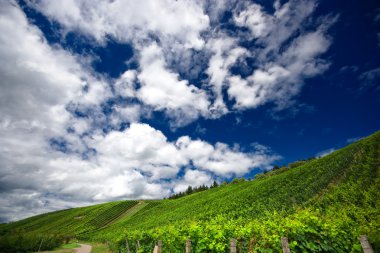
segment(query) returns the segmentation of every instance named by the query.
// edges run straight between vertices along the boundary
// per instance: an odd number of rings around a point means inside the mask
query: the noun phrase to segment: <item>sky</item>
[[[111,1],[91,0],[4,0],[0,5],[0,222],[8,222],[45,212],[124,199],[159,199],[184,190],[189,186],[210,185],[214,180],[221,182],[238,177],[253,178],[255,174],[301,159],[325,155],[380,130],[380,4],[370,0],[321,0],[257,1],[237,0],[115,0]]]

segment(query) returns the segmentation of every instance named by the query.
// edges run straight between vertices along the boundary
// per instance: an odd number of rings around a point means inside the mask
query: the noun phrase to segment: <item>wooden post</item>
[[[284,253],[290,253],[290,250],[288,242],[288,238],[286,237],[281,237],[281,241],[283,252]]]
[[[39,247],[38,251],[39,253],[43,242],[43,238],[42,237]]]
[[[162,253],[162,241],[160,240],[158,240],[158,253]]]
[[[360,242],[362,246],[364,253],[374,253],[374,252],[369,242],[368,243],[368,239],[366,235],[361,235],[360,238]]]
[[[130,251],[129,244],[127,239],[125,239],[126,245],[126,252],[129,253],[130,253]]]
[[[238,252],[241,253],[242,253],[243,245],[244,241],[243,243],[243,240],[239,240],[238,245]]]
[[[136,252],[138,252],[140,247],[140,243],[138,239],[136,245]]]
[[[235,239],[231,239],[230,242],[230,252],[232,253],[236,253],[236,240]]]
[[[191,251],[191,241],[192,240],[188,239],[186,241],[186,253],[190,253]]]

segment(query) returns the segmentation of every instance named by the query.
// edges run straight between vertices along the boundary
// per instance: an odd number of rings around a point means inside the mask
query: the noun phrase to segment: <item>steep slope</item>
[[[157,239],[163,240],[165,249],[174,252],[182,251],[186,238],[191,238],[195,252],[225,252],[230,238],[237,238],[239,242],[238,246],[244,252],[251,250],[258,252],[280,252],[280,236],[289,237],[291,249],[297,252],[360,252],[361,248],[357,237],[361,234],[367,234],[371,243],[378,249],[380,245],[379,233],[380,229],[380,167],[379,163],[380,151],[380,132],[350,145],[325,157],[309,161],[298,167],[255,180],[226,185],[173,200],[152,201],[139,202],[116,202],[95,206],[61,211],[34,217],[0,227],[0,233],[9,233],[17,231],[26,231],[74,234],[79,238],[98,241],[108,241],[116,248],[123,248],[127,237],[130,247],[134,247],[138,239],[142,250],[149,251]],[[119,205],[119,211],[109,219],[102,220],[104,215]],[[121,203],[130,203],[123,208],[120,208]]]
[[[206,235],[206,245],[198,245],[200,249],[216,251],[218,247],[223,250],[228,244],[228,238],[233,237],[250,241],[256,233],[256,251],[268,247],[279,247],[280,235],[286,235],[298,245],[291,245],[294,249],[311,251],[349,252],[349,248],[361,251],[357,237],[361,233],[369,234],[371,243],[379,245],[379,236],[375,233],[379,231],[380,217],[379,151],[380,133],[376,134],[348,146],[326,157],[310,161],[299,167],[291,169],[280,174],[254,181],[228,185],[195,194],[176,200],[165,200],[149,210],[136,214],[134,218],[126,222],[120,221],[98,233],[93,235],[93,238],[106,239],[129,236],[132,241],[145,234],[147,241],[171,236],[167,240],[180,246],[181,235],[200,240]],[[310,231],[301,227],[308,226]],[[217,245],[211,248],[212,242]]]

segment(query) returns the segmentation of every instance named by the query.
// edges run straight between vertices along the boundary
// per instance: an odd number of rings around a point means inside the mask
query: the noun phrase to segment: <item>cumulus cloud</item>
[[[254,168],[259,168],[266,169],[272,163],[279,158],[279,156],[267,154],[260,149],[256,152],[250,153],[246,153],[240,152],[229,147],[223,143],[217,143],[213,146],[206,142],[199,140],[191,140],[189,137],[185,136],[178,139],[176,144],[180,149],[184,156],[191,160],[196,167],[213,173],[222,176],[226,177],[234,175],[239,176],[244,175]]]
[[[203,170],[219,176],[223,176],[244,175],[254,168],[260,168],[265,169],[272,163],[280,157],[273,154],[262,146],[256,146],[252,152],[248,153],[241,152],[237,147],[232,148],[223,143],[217,143],[213,145],[205,141],[199,140],[193,140],[187,136],[183,136],[179,138],[174,142],[169,142],[161,131],[157,130],[146,124],[134,123],[123,132],[113,132],[103,136],[96,136],[88,142],[96,149],[98,154],[97,161],[113,168],[121,168],[129,170],[136,170],[141,171],[150,178],[155,180],[169,178],[175,178],[181,168],[193,164],[195,168]]]
[[[181,179],[181,180],[174,182],[173,192],[176,193],[182,192],[186,191],[189,186],[193,187],[197,187],[203,185],[210,185],[213,181],[213,177],[208,173],[203,171],[195,170],[188,169],[185,173],[185,174]]]
[[[71,97],[78,95],[84,85],[81,79],[80,72],[80,67],[76,61],[76,59],[66,52],[60,49],[52,49],[46,42],[41,33],[37,28],[29,26],[24,15],[18,8],[7,3],[1,3],[0,29],[1,31],[0,64],[1,85],[0,102],[1,110],[0,112],[2,125],[10,128],[14,127],[29,128],[39,128],[47,124],[50,127],[45,131],[53,131],[57,132],[61,131],[61,124],[69,115],[65,111],[64,106],[70,101]]]
[[[15,219],[37,211],[44,202],[34,199],[41,195],[42,189],[50,182],[45,182],[44,177],[50,172],[43,169],[48,165],[52,151],[50,145],[50,139],[67,134],[66,129],[74,118],[66,109],[67,104],[78,98],[86,99],[86,95],[82,92],[87,80],[91,80],[88,88],[92,89],[93,85],[102,85],[102,83],[91,76],[83,69],[75,56],[57,46],[52,47],[47,43],[39,29],[29,24],[24,14],[14,2],[4,2],[0,3],[0,59],[1,63],[0,68],[1,83],[0,102],[1,107],[0,112],[0,166],[2,213],[8,219]],[[73,135],[66,135],[76,153],[85,149],[82,141]],[[86,122],[78,122],[75,126],[76,131],[85,131],[87,126]],[[97,94],[97,101],[101,100],[105,94]],[[14,205],[23,203],[23,200],[28,201],[23,207]],[[11,207],[21,212],[9,212]],[[36,207],[31,212],[29,205]]]
[[[104,136],[95,136],[92,141],[92,145],[97,151],[99,155],[99,162],[106,164],[112,168],[138,169],[144,172],[154,179],[167,178],[171,178],[176,176],[180,167],[187,163],[187,159],[182,156],[174,145],[168,142],[165,136],[159,131],[145,124],[141,124],[133,123],[128,129],[123,132],[112,132]]]
[[[1,171],[1,178],[3,205],[0,211],[3,219],[16,219],[32,214],[28,207],[34,204],[33,213],[70,206],[75,206],[119,199],[157,198],[167,196],[172,191],[177,192],[190,185],[209,184],[214,177],[223,176],[243,175],[254,168],[266,168],[279,157],[261,147],[255,148],[251,153],[243,153],[237,148],[231,148],[221,142],[213,145],[201,140],[193,140],[186,136],[181,137],[174,142],[168,141],[161,131],[155,129],[146,124],[134,123],[123,132],[112,132],[105,135],[93,136],[85,141],[95,151],[97,155],[85,160],[78,156],[57,151],[48,150],[38,142],[33,145],[20,148],[23,143],[17,143],[10,147],[11,151],[1,155],[2,168],[9,168]],[[26,192],[18,197],[19,205],[19,213],[8,213],[11,206],[17,204],[13,201],[8,201],[10,197],[21,191]],[[178,176],[181,169],[192,167],[182,177]],[[160,181],[164,179],[171,179],[172,183],[168,184]],[[17,147],[19,152],[14,151]],[[16,155],[17,161],[13,160]]]
[[[157,110],[166,110],[169,117],[173,117],[175,126],[180,126],[188,123],[197,118],[199,114],[207,115],[209,103],[206,93],[202,90],[193,85],[189,84],[187,80],[180,80],[178,74],[172,72],[166,68],[162,51],[157,44],[152,44],[142,50],[140,64],[141,71],[138,75],[138,78],[141,83],[141,87],[137,91],[137,95],[144,103],[153,107]]]
[[[212,143],[184,135],[170,141],[161,131],[141,122],[143,118],[153,117],[155,111],[165,112],[172,127],[184,126],[201,117],[209,119],[217,118],[233,110],[244,110],[272,102],[279,108],[286,108],[300,90],[305,78],[313,77],[328,68],[328,63],[320,58],[330,45],[331,39],[326,35],[328,25],[312,25],[312,29],[304,29],[303,25],[313,12],[316,4],[312,1],[291,1],[282,5],[276,1],[274,14],[266,13],[259,5],[250,3],[238,4],[228,0],[223,1],[146,1],[142,4],[135,1],[66,1],[64,9],[57,1],[30,1],[26,3],[60,25],[64,35],[68,32],[79,32],[105,46],[108,38],[132,45],[138,66],[134,69],[128,69],[119,77],[111,79],[96,72],[83,62],[82,56],[56,45],[50,45],[36,26],[30,23],[16,1],[0,2],[0,77],[0,220],[12,220],[42,212],[118,199],[159,198],[180,191],[189,185],[209,184],[213,179],[245,175],[255,168],[268,169],[279,156],[263,146],[253,145],[249,151],[221,142]],[[236,34],[217,24],[227,9],[233,12],[231,23],[243,29]],[[251,71],[246,77],[233,72],[232,68],[239,63],[247,65]],[[248,58],[255,60],[252,66],[246,62]]]

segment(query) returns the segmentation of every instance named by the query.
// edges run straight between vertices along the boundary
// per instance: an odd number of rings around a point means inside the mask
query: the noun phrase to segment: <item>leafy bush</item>
[[[50,250],[59,247],[63,242],[63,236],[53,235],[29,234],[19,234],[17,235],[8,235],[0,237],[0,252],[14,253],[29,252],[36,252],[40,249],[41,250]]]

